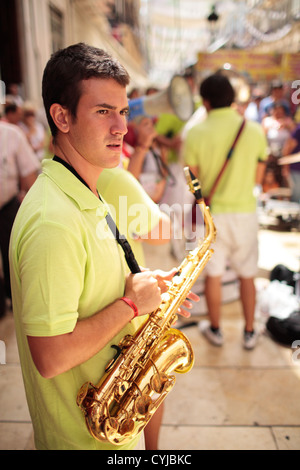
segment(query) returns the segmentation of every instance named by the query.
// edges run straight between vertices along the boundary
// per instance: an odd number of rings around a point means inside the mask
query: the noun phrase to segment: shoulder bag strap
[[[209,206],[213,195],[215,191],[221,177],[224,172],[227,165],[233,153],[235,147],[240,136],[245,125],[245,119],[243,119],[242,123],[235,138],[231,147],[227,155],[224,163],[212,187],[209,196],[205,198],[205,203]]]

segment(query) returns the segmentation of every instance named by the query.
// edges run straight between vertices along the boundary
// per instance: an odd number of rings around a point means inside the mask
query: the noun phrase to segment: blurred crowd
[[[286,191],[277,194],[285,194],[288,200],[299,203],[300,199],[300,162],[283,164],[282,157],[298,153],[300,149],[300,105],[292,101],[292,96],[295,90],[291,88],[291,84],[276,79],[262,86],[251,86],[250,99],[241,103],[236,101],[235,105],[237,109],[246,119],[258,122],[262,127],[268,141],[268,160],[261,190],[264,197],[273,196],[278,188],[286,188]],[[184,164],[181,152],[184,140],[189,129],[197,123],[205,119],[206,113],[199,97],[197,88],[190,77],[191,89],[195,99],[195,112],[188,122],[183,122],[173,114],[163,113],[158,116],[150,118],[140,116],[138,120],[129,124],[129,132],[125,138],[127,143],[131,144],[130,154],[126,149],[125,160],[125,166],[131,169],[137,156],[133,151],[138,146],[139,140],[143,141],[143,127],[148,120],[147,126],[152,129],[152,133],[147,134],[153,136],[152,145],[159,149],[159,154],[166,168],[163,173],[159,170],[154,158],[146,152],[146,147],[151,148],[150,144],[145,145],[144,159],[139,155],[139,173],[134,173],[140,180],[145,185],[152,181],[151,187],[144,186],[157,203],[161,200],[162,187],[167,187],[166,180],[170,179],[174,185],[175,174],[170,174],[170,170],[175,162]],[[134,88],[129,95],[129,99],[135,99],[140,96],[160,91],[152,87],[145,91]]]
[[[182,170],[183,161],[181,151],[184,139],[188,129],[201,120],[205,119],[206,114],[199,97],[199,92],[191,75],[187,75],[195,102],[195,112],[188,122],[181,121],[176,115],[167,112],[154,116],[141,115],[128,123],[128,132],[125,138],[122,159],[122,166],[133,174],[140,182],[156,203],[163,202],[165,191],[170,192],[169,186],[175,186]],[[279,187],[293,188],[290,199],[299,203],[300,195],[296,190],[300,182],[295,179],[299,172],[300,163],[282,165],[278,164],[279,158],[300,152],[300,106],[293,103],[291,86],[278,80],[274,80],[266,87],[252,86],[250,100],[243,103],[236,103],[239,112],[249,119],[260,123],[267,138],[269,156],[262,189],[264,193]],[[24,133],[29,144],[39,161],[51,155],[51,138],[44,112],[29,101],[24,100],[19,93],[17,84],[11,84],[8,88],[8,92],[2,112],[1,121],[18,126]],[[128,95],[128,99],[132,100],[144,96],[154,95],[161,90],[155,87],[150,87],[145,90],[133,88]]]
[[[32,102],[28,100],[24,100],[20,94],[19,89],[17,84],[10,84],[8,88],[8,92],[2,112],[1,121],[9,124],[18,126],[23,131],[30,146],[40,162],[49,153],[50,135],[44,111],[37,106]]]
[[[199,88],[190,72],[185,77],[189,83],[195,104],[195,112],[187,122],[183,122],[173,113],[167,112],[152,116],[144,114],[128,121],[128,132],[124,140],[120,165],[135,176],[153,200],[166,212],[171,205],[174,236],[172,242],[172,254],[178,259],[182,259],[182,229],[185,225],[184,238],[188,240],[192,217],[190,207],[193,203],[193,197],[187,188],[183,168],[185,164],[182,152],[183,144],[189,129],[206,118],[207,113],[201,101]],[[7,279],[7,256],[9,235],[15,214],[25,194],[40,172],[42,159],[51,157],[51,137],[44,111],[20,96],[18,85],[12,83],[7,89],[7,94],[0,121],[0,138],[3,142],[3,134],[7,135],[8,128],[18,129],[19,147],[11,151],[16,153],[10,161],[3,144],[1,148],[1,158],[0,175],[1,187],[0,212],[5,218],[12,200],[16,201],[14,208],[10,211],[9,222],[5,229],[2,221],[1,233],[6,232],[5,237],[1,236],[2,270]],[[285,188],[288,200],[300,203],[300,162],[285,164],[279,163],[282,157],[300,152],[300,106],[293,103],[291,86],[274,79],[264,90],[258,86],[252,87],[250,99],[245,103],[235,103],[236,108],[246,119],[258,122],[262,127],[268,143],[268,158],[265,172],[261,187],[261,195],[274,195],[278,189]],[[139,97],[154,95],[161,90],[150,86],[147,90],[132,89],[128,96],[129,102]],[[1,288],[7,292],[0,298],[10,297],[9,283],[6,279]],[[4,184],[9,178],[11,186]]]
[[[290,201],[299,202],[300,198],[300,183],[299,179],[300,171],[300,162],[289,164],[282,164],[280,159],[289,155],[298,153],[300,150],[300,106],[293,102],[292,95],[294,90],[279,80],[272,80],[269,95],[265,96],[259,88],[253,89],[253,99],[247,107],[245,111],[245,117],[260,122],[267,138],[269,155],[263,185],[263,191],[266,193],[280,187],[285,187],[290,189]]]

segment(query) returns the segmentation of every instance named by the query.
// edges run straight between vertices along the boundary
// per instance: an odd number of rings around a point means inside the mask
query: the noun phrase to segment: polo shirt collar
[[[208,113],[208,118],[213,118],[217,116],[223,117],[232,114],[237,114],[235,109],[234,109],[231,107],[223,107],[221,108],[217,108],[211,109]]]
[[[84,184],[70,171],[62,164],[51,159],[44,159],[42,162],[42,172],[54,182],[66,195],[74,200],[81,210],[95,209],[99,208],[103,210],[103,215],[105,215],[108,211],[103,201],[96,197],[92,191]]]

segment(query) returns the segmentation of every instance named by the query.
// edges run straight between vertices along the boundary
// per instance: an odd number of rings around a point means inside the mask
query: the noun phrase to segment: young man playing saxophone
[[[145,315],[157,308],[161,301],[161,292],[165,287],[164,279],[170,279],[175,273],[169,273],[162,277],[148,270],[135,274],[128,274],[123,253],[109,229],[105,219],[108,209],[97,183],[103,168],[115,168],[119,163],[123,137],[127,131],[126,120],[128,109],[126,90],[129,80],[128,74],[122,66],[103,51],[80,43],[54,53],[45,68],[43,80],[43,100],[53,138],[54,160],[44,160],[42,173],[23,202],[13,229],[10,252],[13,306],[18,344],[27,398],[35,435],[36,449],[133,449],[138,445],[139,435],[127,445],[117,447],[109,443],[99,442],[89,434],[81,411],[75,402],[78,391],[85,381],[98,382],[114,353],[111,346],[117,344],[125,335],[134,333]],[[156,229],[147,222],[141,229],[141,236]],[[156,214],[155,222],[163,223],[160,214]],[[181,310],[182,315],[189,315],[185,310]]]

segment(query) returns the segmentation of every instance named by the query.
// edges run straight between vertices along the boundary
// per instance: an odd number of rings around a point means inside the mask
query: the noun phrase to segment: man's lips
[[[107,147],[114,149],[121,149],[122,145],[122,142],[112,142],[114,143],[107,144]]]

